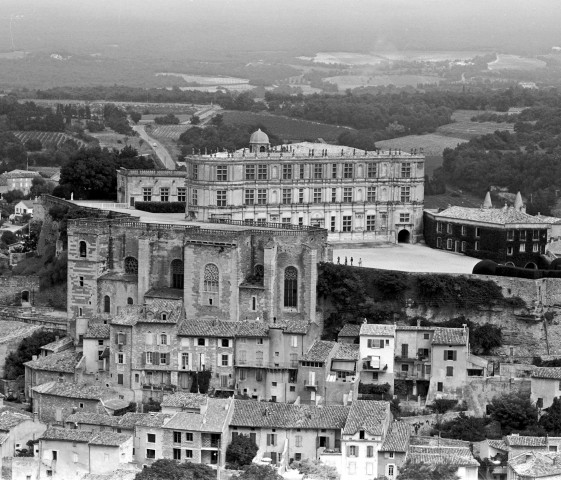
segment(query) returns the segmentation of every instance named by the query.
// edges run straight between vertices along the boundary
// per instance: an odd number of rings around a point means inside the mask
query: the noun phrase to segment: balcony
[[[202,434],[201,443],[201,448],[219,448],[220,446],[220,435],[212,434]]]
[[[146,390],[154,390],[169,391],[173,392],[177,391],[177,386],[175,385],[170,384],[154,383],[147,383],[145,382],[141,384],[143,389]]]
[[[305,388],[317,389],[318,387],[318,381],[316,380],[314,381],[304,380],[304,384]]]
[[[363,370],[374,371],[386,371],[389,365],[385,364],[381,364],[378,357],[375,361],[374,361],[368,357],[364,359],[362,359],[363,365]]]
[[[399,372],[395,372],[395,378],[398,379],[422,380],[430,380],[430,375],[428,374],[423,374],[419,372],[414,371],[410,371],[406,372],[401,371]]]
[[[235,362],[235,367],[246,368],[252,368],[275,369],[298,369],[298,361],[286,362],[276,362],[254,361],[249,361],[236,359]]]

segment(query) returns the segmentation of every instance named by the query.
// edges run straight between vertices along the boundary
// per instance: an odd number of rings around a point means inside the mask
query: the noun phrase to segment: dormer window
[[[364,439],[365,438],[365,434],[364,430],[360,430],[359,433],[359,437],[360,439]]]
[[[162,320],[166,321],[168,318],[168,314],[165,312],[161,313],[160,316],[161,320]]]

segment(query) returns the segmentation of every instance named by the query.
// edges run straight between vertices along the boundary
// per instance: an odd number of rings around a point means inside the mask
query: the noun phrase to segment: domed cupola
[[[259,129],[251,135],[249,143],[250,148],[250,152],[255,153],[262,152],[266,152],[270,147],[269,136],[260,129]]]

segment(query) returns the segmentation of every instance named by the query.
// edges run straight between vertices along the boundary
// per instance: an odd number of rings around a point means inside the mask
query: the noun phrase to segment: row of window
[[[339,178],[350,179],[355,178],[356,170],[354,163],[345,163],[339,168],[337,163],[331,164],[323,164],[320,163],[307,166],[303,164],[298,165],[290,164],[285,164],[281,166],[281,175],[283,180],[302,179],[310,178],[317,179],[335,179]],[[270,175],[268,164],[249,164],[245,166],[244,176],[245,180],[268,180]],[[372,162],[366,163],[366,178],[377,178],[379,174],[378,163]],[[216,168],[216,181],[228,181],[228,165],[218,165]],[[400,167],[400,178],[411,178],[412,168],[412,163],[402,163]],[[192,173],[193,179],[198,180],[198,165],[192,165]],[[272,177],[277,177],[274,172]],[[279,167],[273,166],[273,170]],[[309,175],[305,174],[308,169]]]
[[[519,230],[519,241],[525,241],[531,239],[535,241],[540,240],[540,230]],[[507,230],[507,240],[512,242],[515,238],[515,230]],[[436,222],[436,229],[437,233],[443,233],[444,228],[444,224],[441,222]],[[446,227],[446,234],[453,234],[453,224],[447,222]],[[461,225],[461,236],[468,236],[468,227],[465,225]],[[481,236],[481,227],[474,227],[475,238]]]
[[[161,202],[168,202],[170,198],[170,188],[166,187],[161,187],[159,190],[159,197]],[[177,194],[176,192],[178,202],[186,202],[187,196],[187,187],[177,187]],[[153,201],[153,196],[154,196],[152,187],[143,187],[143,201]]]
[[[358,445],[348,445],[347,448],[347,456],[352,457],[359,457],[360,455],[361,447],[360,449]],[[372,446],[367,446],[366,449],[366,458],[370,458],[374,457],[374,447]]]
[[[329,192],[325,191],[321,188],[312,188],[312,197],[307,202],[317,204],[325,202],[337,203],[341,202],[346,203],[351,203],[356,201],[353,187],[344,187],[342,191],[342,196],[338,197],[336,188],[332,188],[330,192],[330,197],[327,196]],[[244,205],[263,205],[268,204],[268,194],[266,189],[246,189],[244,192]],[[286,205],[296,203],[303,204],[305,196],[304,189],[298,189],[297,195],[293,188],[283,188],[281,194],[281,203]],[[228,206],[227,197],[227,190],[216,190],[216,204],[219,208]],[[400,202],[407,203],[411,201],[411,187],[403,186],[400,189]],[[373,203],[377,201],[377,191],[376,187],[367,187],[366,196],[366,202]],[[198,205],[198,191],[193,189],[191,205]]]
[[[539,243],[528,244],[524,243],[520,243],[518,246],[518,253],[528,253],[529,251],[526,245],[531,245],[531,252],[536,253],[540,253],[541,250],[543,251],[545,247],[542,244],[541,248]],[[451,250],[455,249],[455,240],[448,238],[450,239],[446,239],[446,249]],[[462,241],[458,243],[459,251],[462,252],[466,252],[467,248],[467,241]],[[509,257],[515,254],[515,246],[507,246],[506,253]],[[443,248],[442,238],[437,237],[436,248]],[[474,251],[480,251],[480,242],[475,240],[474,245]]]

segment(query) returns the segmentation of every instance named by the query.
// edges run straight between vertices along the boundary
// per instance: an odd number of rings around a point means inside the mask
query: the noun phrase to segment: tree
[[[297,470],[302,474],[304,474],[305,478],[312,480],[339,480],[340,476],[335,467],[324,464],[319,461],[313,461],[309,459],[304,459],[306,460],[293,462],[290,467]]]
[[[488,423],[485,418],[474,417],[470,417],[461,412],[457,417],[447,422],[442,423],[438,429],[438,430],[443,438],[449,438],[473,442],[481,441],[487,438],[485,428]],[[433,432],[437,433],[434,429]]]
[[[143,115],[139,112],[134,111],[130,110],[129,115],[132,121],[136,124],[141,120],[142,116]]]
[[[228,446],[226,452],[226,462],[233,464],[236,468],[240,468],[251,463],[258,450],[258,446],[249,436],[240,434],[234,437],[232,441]]]
[[[27,151],[38,151],[42,150],[42,145],[41,141],[37,138],[31,138],[24,143],[25,147]]]
[[[400,467],[397,480],[459,480],[457,473],[458,468],[455,466],[443,464],[432,465],[422,462],[414,463],[408,460]]]
[[[503,435],[507,435],[515,431],[523,431],[536,424],[538,419],[538,409],[531,401],[529,395],[522,395],[518,393],[510,393],[494,397],[489,405],[490,414],[492,418],[500,423]]]
[[[15,352],[11,352],[6,358],[5,363],[5,378],[9,380],[14,380],[25,374],[25,369],[23,364],[28,361],[32,360],[33,355],[39,355],[41,347],[56,340],[56,337],[62,333],[60,332],[37,330],[29,337],[24,338],[20,343],[17,350]]]
[[[282,476],[278,474],[274,468],[268,465],[251,464],[244,472],[238,475],[234,475],[230,480],[283,480]]]
[[[196,115],[192,115],[190,118],[190,122],[192,125],[196,125],[200,124],[200,117]]]
[[[30,189],[30,195],[32,198],[40,196],[42,194],[49,194],[53,192],[54,187],[53,183],[46,181],[43,177],[37,176],[32,179],[32,185]]]
[[[545,429],[548,434],[555,436],[561,435],[561,400],[559,397],[555,397],[551,406],[544,410],[543,414],[539,420],[539,425]]]
[[[7,245],[11,245],[17,242],[18,241],[17,237],[13,232],[9,231],[4,231],[6,232],[3,232],[1,238],[0,236],[1,241]]]
[[[18,202],[23,199],[25,195],[22,191],[18,189],[14,189],[7,192],[2,195],[2,197],[7,203],[11,203]]]
[[[216,473],[212,468],[207,465],[187,462],[181,464],[169,459],[160,459],[155,461],[152,465],[145,468],[135,476],[135,480],[216,480]]]

